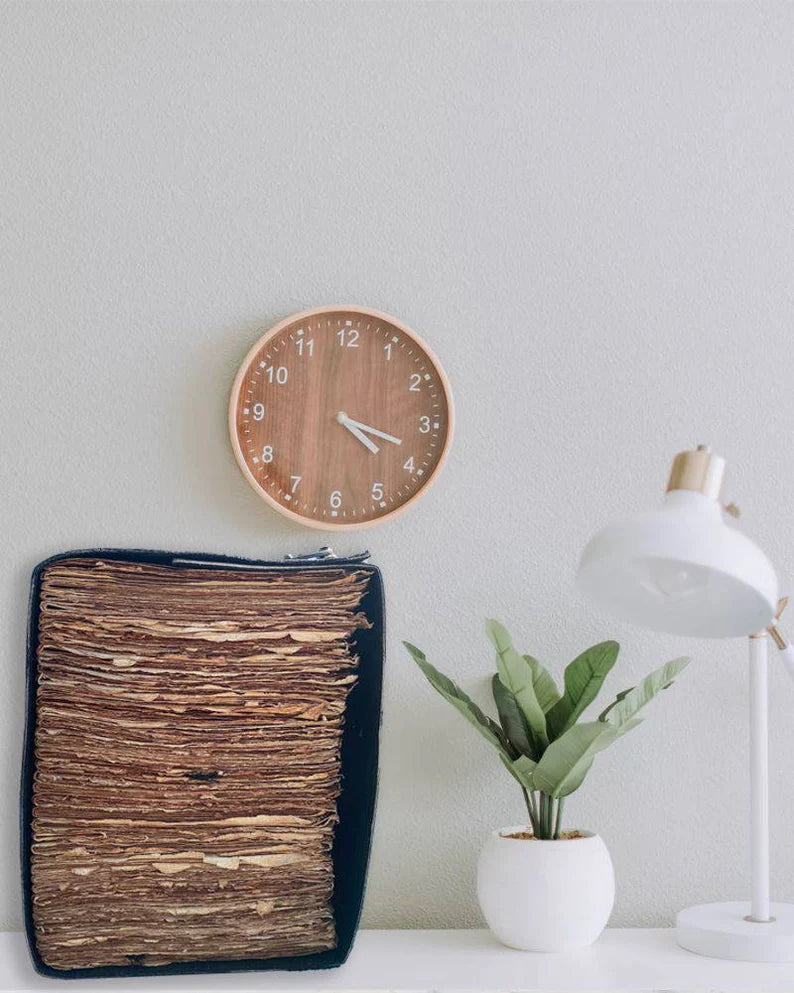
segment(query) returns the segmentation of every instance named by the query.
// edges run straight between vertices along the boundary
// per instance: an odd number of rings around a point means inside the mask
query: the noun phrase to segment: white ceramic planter
[[[517,949],[540,952],[563,952],[590,945],[598,938],[608,921],[614,902],[614,872],[609,852],[600,836],[585,832],[583,837],[567,840],[546,841],[503,837],[527,829],[518,827],[494,831],[487,839],[480,856],[478,871],[478,898],[485,919],[495,936],[504,944]]]

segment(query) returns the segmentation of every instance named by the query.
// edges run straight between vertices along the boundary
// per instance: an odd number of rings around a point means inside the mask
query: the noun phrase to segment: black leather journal
[[[32,575],[27,662],[27,720],[22,782],[22,868],[26,931],[35,966],[43,974],[66,977],[328,968],[342,964],[352,946],[362,905],[376,795],[383,650],[384,603],[381,573],[362,556],[338,559],[327,553],[280,561],[254,561],[216,555],[99,549],[63,553],[38,564]]]

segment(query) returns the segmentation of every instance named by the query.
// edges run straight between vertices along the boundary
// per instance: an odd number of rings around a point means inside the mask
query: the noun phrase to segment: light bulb
[[[709,570],[692,564],[659,558],[645,558],[636,563],[642,587],[659,596],[679,599],[704,590],[709,582]]]

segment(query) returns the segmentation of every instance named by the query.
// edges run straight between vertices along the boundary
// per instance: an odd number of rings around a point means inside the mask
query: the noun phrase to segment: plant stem
[[[558,802],[556,818],[556,823],[554,833],[554,839],[559,839],[561,831],[563,807],[564,807],[564,798],[559,798]]]
[[[532,794],[522,787],[522,789],[533,832],[537,837],[538,833],[538,818]]]

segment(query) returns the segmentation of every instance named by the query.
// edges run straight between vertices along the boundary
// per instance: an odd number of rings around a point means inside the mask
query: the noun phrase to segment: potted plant
[[[483,915],[496,937],[508,946],[531,951],[564,951],[588,945],[597,939],[609,919],[614,899],[614,873],[608,850],[598,834],[581,829],[563,830],[564,799],[580,787],[597,754],[642,722],[638,712],[661,690],[668,687],[689,662],[685,657],[666,663],[633,687],[623,691],[593,720],[581,720],[587,707],[595,700],[604,680],[618,658],[619,644],[609,640],[587,649],[566,667],[562,693],[546,669],[534,657],[517,653],[504,626],[490,619],[485,627],[496,652],[497,673],[492,677],[492,691],[499,722],[486,715],[455,683],[432,666],[421,651],[410,643],[403,643],[433,687],[466,718],[496,750],[501,762],[522,790],[530,825],[496,830],[488,836],[479,858],[477,892]]]

